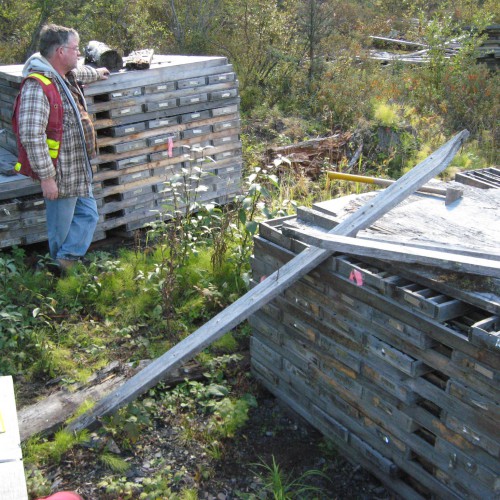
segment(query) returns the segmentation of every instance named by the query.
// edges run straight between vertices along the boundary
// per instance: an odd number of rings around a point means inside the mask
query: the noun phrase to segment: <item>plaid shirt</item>
[[[89,196],[91,183],[91,173],[88,168],[85,152],[86,147],[90,158],[95,155],[95,135],[92,124],[82,102],[75,94],[74,85],[69,85],[82,115],[79,118],[83,125],[87,144],[82,143],[77,118],[67,98],[58,81],[49,73],[43,73],[46,77],[51,78],[56,85],[62,98],[63,108],[63,133],[56,170],[49,155],[46,139],[46,130],[50,110],[49,103],[39,83],[33,79],[28,79],[23,86],[19,117],[20,139],[27,153],[32,168],[41,179],[45,179],[55,177],[60,197]],[[99,74],[94,68],[87,66],[81,66],[67,75],[68,82],[76,83],[76,78],[83,83],[90,83],[99,79]]]

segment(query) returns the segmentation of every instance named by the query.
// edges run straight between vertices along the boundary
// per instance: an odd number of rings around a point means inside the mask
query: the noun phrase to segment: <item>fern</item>
[[[108,468],[112,471],[121,474],[126,472],[130,467],[129,463],[123,459],[115,455],[108,453],[103,453],[99,456],[99,460]]]

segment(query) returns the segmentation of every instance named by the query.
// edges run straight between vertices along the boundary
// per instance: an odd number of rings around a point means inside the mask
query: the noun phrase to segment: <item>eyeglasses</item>
[[[76,52],[80,52],[80,47],[76,46],[77,47],[73,47],[65,45],[61,47],[66,48],[68,48],[75,51]]]

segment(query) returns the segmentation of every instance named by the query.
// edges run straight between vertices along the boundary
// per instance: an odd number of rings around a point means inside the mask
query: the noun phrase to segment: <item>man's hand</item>
[[[102,80],[107,80],[110,74],[109,70],[105,67],[100,67],[102,68],[97,68],[97,71],[99,75],[99,79]]]
[[[41,181],[41,185],[42,191],[44,198],[46,198],[50,200],[54,200],[58,198],[58,188],[56,183],[55,178],[49,178],[47,179],[42,179]]]

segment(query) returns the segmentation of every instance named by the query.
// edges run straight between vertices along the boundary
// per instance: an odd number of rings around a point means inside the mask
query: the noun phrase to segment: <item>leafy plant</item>
[[[110,416],[106,418],[103,426],[104,430],[108,433],[124,447],[130,449],[144,431],[152,425],[150,414],[150,402],[146,400],[144,401],[133,401]]]
[[[387,127],[391,127],[395,126],[399,123],[400,119],[398,112],[394,105],[390,105],[384,102],[380,102],[375,105],[374,117],[380,124]]]
[[[32,466],[28,466],[25,473],[26,477],[26,484],[28,493],[30,496],[30,498],[38,498],[48,496],[51,492],[51,487],[50,480],[45,476],[41,470],[37,468]]]
[[[234,437],[236,431],[243,427],[249,418],[248,413],[250,408],[257,406],[256,398],[252,395],[248,394],[239,399],[224,398],[215,404],[212,418],[207,427],[211,435],[218,437],[225,438]]]

